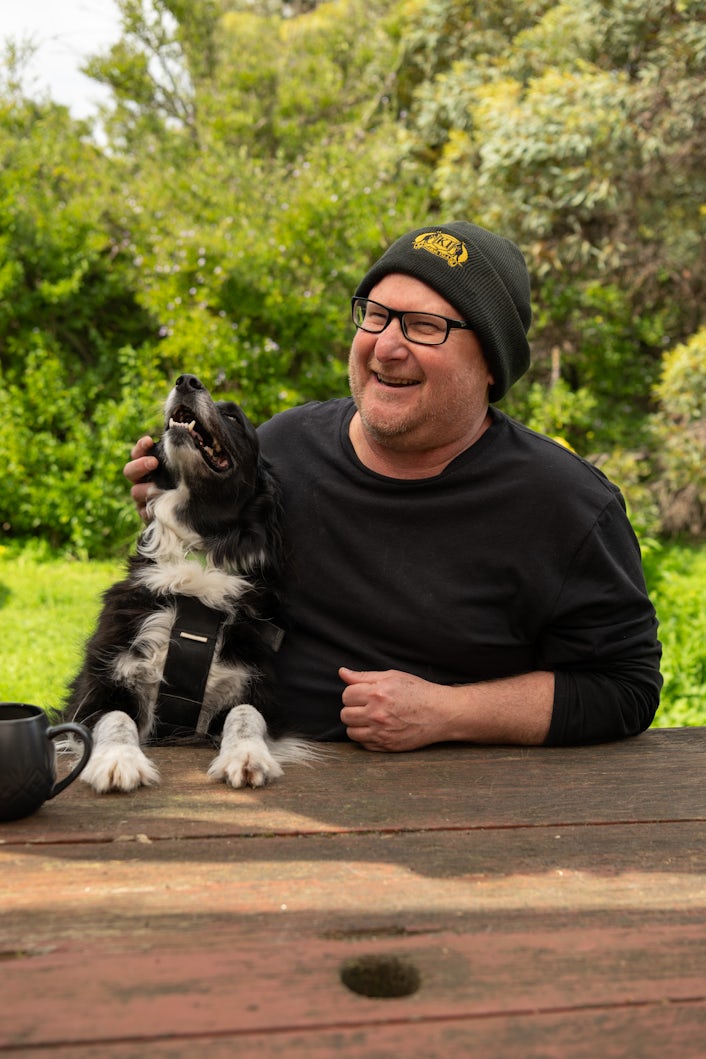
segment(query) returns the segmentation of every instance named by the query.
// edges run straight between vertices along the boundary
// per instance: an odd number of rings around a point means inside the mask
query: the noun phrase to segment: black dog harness
[[[194,596],[177,595],[175,599],[177,606],[176,617],[171,631],[169,645],[157,701],[157,723],[153,734],[159,739],[179,734],[192,734],[196,731],[203,702],[205,689],[216,645],[219,630],[225,619],[225,614],[206,606]]]
[[[171,631],[169,646],[157,699],[157,720],[152,734],[157,740],[178,736],[191,736],[197,731],[206,685],[216,646],[219,631],[225,620],[226,614],[205,605],[194,596],[175,595],[177,614]],[[283,630],[267,620],[260,620],[258,624],[262,636],[274,652],[278,650],[284,636]]]

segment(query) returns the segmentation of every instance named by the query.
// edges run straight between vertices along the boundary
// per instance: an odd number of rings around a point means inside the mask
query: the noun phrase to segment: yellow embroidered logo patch
[[[422,233],[416,237],[413,243],[413,250],[424,249],[445,260],[450,267],[455,267],[464,263],[468,260],[468,251],[466,245],[460,240],[454,236],[440,231],[431,231]]]

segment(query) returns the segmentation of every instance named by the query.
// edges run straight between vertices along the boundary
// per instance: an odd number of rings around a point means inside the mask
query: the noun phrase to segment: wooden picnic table
[[[166,747],[152,752],[162,772],[162,786],[125,795],[97,796],[79,781],[29,819],[0,825],[0,1056],[101,1057],[363,1057],[578,1057],[582,1059],[696,1057],[706,1053],[706,728],[652,730],[633,740],[594,747],[562,749],[446,745],[400,755],[371,754],[351,744],[335,745],[317,767],[292,766],[269,789],[236,791],[206,780],[209,750]]]

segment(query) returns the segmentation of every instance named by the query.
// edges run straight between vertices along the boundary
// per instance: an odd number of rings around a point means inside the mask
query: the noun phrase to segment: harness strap
[[[171,632],[168,651],[158,695],[157,706],[158,723],[154,734],[159,738],[174,734],[176,729],[194,732],[197,727],[207,681],[220,627],[225,617],[223,613],[206,606],[194,596],[177,595],[177,613]]]
[[[258,624],[257,627],[261,637],[267,646],[275,653],[279,651],[285,636],[284,630],[268,619],[257,619]]]
[[[207,606],[194,596],[174,595],[177,611],[171,632],[168,650],[157,699],[157,720],[152,734],[157,740],[177,736],[190,735],[197,731],[207,681],[215,650],[219,631],[225,619],[225,614]],[[257,626],[260,636],[273,652],[279,651],[285,632],[268,619],[258,619]]]

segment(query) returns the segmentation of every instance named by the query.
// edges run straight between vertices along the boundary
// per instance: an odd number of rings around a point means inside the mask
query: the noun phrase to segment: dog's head
[[[162,488],[173,488],[185,481],[190,487],[207,493],[224,488],[226,483],[237,486],[255,482],[259,452],[259,446],[255,429],[236,402],[214,402],[206,388],[195,375],[179,375],[166,403],[164,430],[156,452],[163,474],[161,482],[156,476],[154,482]]]
[[[279,508],[276,484],[268,465],[261,454],[256,430],[239,405],[230,401],[214,402],[206,388],[195,375],[184,374],[179,376],[166,402],[164,431],[153,452],[160,464],[150,477],[159,490],[176,492],[168,504],[170,527],[183,526],[186,535],[196,533],[201,537],[204,548],[219,562],[256,566],[276,565],[279,552]],[[152,511],[159,521],[161,504],[157,502]]]

